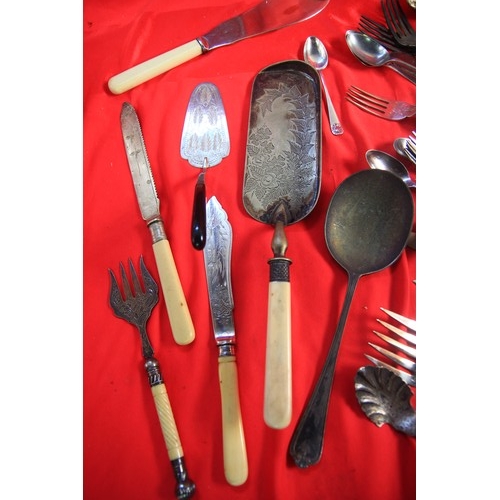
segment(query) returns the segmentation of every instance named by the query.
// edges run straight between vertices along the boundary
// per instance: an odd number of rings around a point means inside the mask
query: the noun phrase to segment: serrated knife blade
[[[232,243],[232,229],[226,213],[215,196],[211,196],[206,206],[207,236],[206,244],[203,250],[213,328],[218,351],[219,384],[221,393],[223,440],[223,456],[225,477],[229,484],[236,486],[243,484],[248,476],[248,467],[245,438],[243,429],[238,386],[238,377],[235,353],[235,331],[233,317],[233,301],[230,270]]]
[[[126,102],[122,104],[121,115],[121,125],[124,144],[130,170],[141,214],[151,233],[153,241],[153,249],[173,336],[178,344],[184,345],[193,341],[195,337],[194,327],[181,284],[170,245],[166,235],[159,208],[160,205],[146,149],[139,119],[135,109],[130,103]]]

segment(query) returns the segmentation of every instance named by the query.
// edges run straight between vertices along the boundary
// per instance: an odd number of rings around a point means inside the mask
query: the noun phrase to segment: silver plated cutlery
[[[346,99],[359,108],[378,117],[390,120],[400,120],[414,116],[416,113],[416,105],[411,104],[404,101],[393,100],[375,95],[355,86],[350,86],[346,92]]]
[[[122,295],[116,278],[112,270],[108,270],[111,282],[109,302],[114,314],[137,328],[140,334],[142,347],[142,354],[145,361],[145,368],[159,419],[165,443],[177,483],[175,491],[177,499],[188,499],[195,493],[195,485],[188,476],[185,464],[184,454],[170,402],[160,369],[159,361],[154,357],[154,352],[147,334],[146,325],[152,311],[158,300],[158,286],[147,269],[141,255],[139,268],[143,286],[142,287],[131,259],[129,259],[129,268],[132,284],[128,280],[124,266],[120,262],[120,272],[124,294]]]

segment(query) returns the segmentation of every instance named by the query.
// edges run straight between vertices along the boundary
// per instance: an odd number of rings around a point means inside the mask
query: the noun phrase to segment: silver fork
[[[416,113],[416,106],[403,101],[391,100],[369,93],[355,86],[348,87],[346,94],[346,99],[353,104],[363,110],[379,117],[391,120],[401,120],[408,117],[414,116]]]
[[[397,0],[381,0],[382,9],[389,29],[398,43],[405,46],[412,47],[416,47],[416,32],[410,24],[403,10]]]
[[[359,29],[366,34],[379,42],[391,51],[405,51],[415,56],[415,47],[409,47],[399,44],[387,26],[371,19],[363,15],[361,15],[359,23]]]
[[[369,360],[377,366],[383,367],[388,369],[399,376],[409,385],[416,387],[416,321],[383,308],[380,308],[394,319],[400,322],[415,333],[403,330],[382,320],[377,319],[378,322],[399,338],[399,340],[381,333],[373,330],[376,335],[396,350],[392,351],[368,341],[368,343],[371,347],[391,361],[394,365],[385,362],[366,354],[365,355]],[[405,343],[401,342],[402,339],[406,341]],[[405,369],[396,368],[398,366]]]

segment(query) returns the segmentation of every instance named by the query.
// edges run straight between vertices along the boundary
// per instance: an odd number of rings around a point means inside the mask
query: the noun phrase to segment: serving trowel
[[[135,66],[111,78],[108,82],[109,90],[114,94],[120,94],[206,52],[222,46],[231,44],[244,39],[272,31],[309,19],[323,10],[328,4],[330,0],[263,0],[255,6],[247,11],[220,24],[207,33],[178,47]]]
[[[198,176],[194,192],[193,208],[191,224],[191,241],[194,248],[201,251],[204,247],[206,242],[206,197],[205,174],[207,169],[217,165],[229,154],[230,146],[229,135],[225,112],[221,97],[217,86],[212,83],[200,83],[193,91],[189,100],[181,140],[181,156],[193,166],[202,169]]]
[[[207,240],[204,250],[204,256],[214,335],[218,347],[219,377],[222,411],[223,456],[225,477],[229,484],[236,486],[243,484],[246,480],[248,475],[248,468],[245,438],[243,429],[238,386],[238,377],[235,353],[235,330],[233,318],[233,301],[230,271],[230,267],[232,240],[232,229],[225,212],[217,198],[212,195],[207,204]]]
[[[133,106],[126,101],[122,106],[121,115],[121,124],[124,143],[131,174],[141,214],[151,233],[153,241],[153,249],[169,318],[173,336],[176,342],[182,345],[191,343],[195,337],[195,331],[179,277],[170,245],[166,235],[159,207],[159,202],[138,116]]]

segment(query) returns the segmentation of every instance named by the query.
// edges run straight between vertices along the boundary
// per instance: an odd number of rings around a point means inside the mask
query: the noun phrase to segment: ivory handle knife
[[[207,240],[203,251],[204,256],[214,335],[218,347],[219,377],[222,413],[223,459],[225,476],[228,483],[234,486],[242,485],[248,478],[248,465],[245,440],[238,389],[238,377],[235,353],[235,331],[233,319],[233,301],[230,274],[230,259],[232,239],[232,230],[225,212],[215,196],[212,196],[207,203]]]
[[[122,72],[109,79],[108,88],[114,94],[120,94],[137,86],[212,49],[231,44],[244,39],[279,29],[310,18],[322,11],[328,4],[330,0],[262,0],[260,3],[239,15],[229,19],[223,22],[204,35]]]
[[[121,116],[122,133],[128,161],[141,214],[151,233],[153,241],[153,249],[174,340],[181,345],[189,344],[195,339],[195,331],[175,263],[171,248],[164,229],[164,225],[159,210],[159,202],[143,138],[139,120],[135,110],[131,104],[125,102],[122,107]]]

